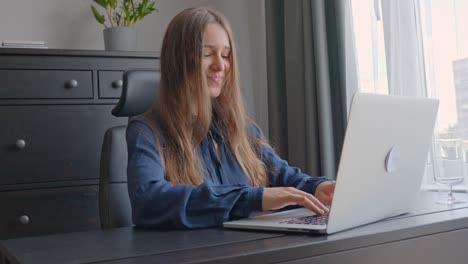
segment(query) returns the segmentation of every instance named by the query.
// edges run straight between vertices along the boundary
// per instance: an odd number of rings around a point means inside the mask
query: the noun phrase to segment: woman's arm
[[[145,227],[172,228],[197,228],[217,226],[230,219],[246,217],[253,212],[262,210],[262,200],[263,188],[258,188],[241,185],[213,185],[204,183],[197,187],[192,185],[182,184],[175,185],[165,180],[160,157],[157,152],[155,139],[152,131],[143,121],[135,120],[128,125],[126,137],[128,148],[128,190],[132,207],[133,221],[135,225]]]

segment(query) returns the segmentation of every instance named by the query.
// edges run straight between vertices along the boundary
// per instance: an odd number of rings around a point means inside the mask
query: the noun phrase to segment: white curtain
[[[421,24],[419,14],[419,0],[381,0],[381,8],[384,32],[388,87],[389,94],[411,96],[426,96],[426,90],[424,68],[424,54],[422,41]]]

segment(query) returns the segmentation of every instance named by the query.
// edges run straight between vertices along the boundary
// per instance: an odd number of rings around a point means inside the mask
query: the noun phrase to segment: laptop
[[[405,97],[358,93],[353,98],[338,170],[335,191],[330,212],[324,216],[317,216],[311,211],[305,208],[294,209],[227,222],[222,225],[227,228],[305,232],[311,232],[325,234],[330,234],[407,213],[411,210],[419,191],[430,145],[438,108],[438,100],[425,98]]]

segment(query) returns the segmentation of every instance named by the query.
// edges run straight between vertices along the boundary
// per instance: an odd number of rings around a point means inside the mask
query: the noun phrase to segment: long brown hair
[[[213,115],[217,116],[217,125],[227,146],[233,153],[241,167],[253,186],[265,186],[267,182],[267,173],[265,164],[258,156],[257,149],[263,142],[248,132],[248,121],[239,86],[237,63],[232,31],[229,24],[223,15],[208,8],[200,7],[186,9],[174,17],[167,28],[164,38],[160,55],[161,75],[159,101],[157,108],[153,108],[149,116],[153,117],[157,114],[160,124],[161,131],[155,131],[164,137],[164,148],[158,147],[158,151],[163,162],[166,179],[174,184],[191,184],[197,186],[203,182],[201,162],[197,152],[197,147],[207,135]],[[220,95],[212,100],[209,95],[205,75],[202,68],[203,46],[203,35],[208,23],[217,23],[222,26],[229,36],[231,51],[231,67]]]

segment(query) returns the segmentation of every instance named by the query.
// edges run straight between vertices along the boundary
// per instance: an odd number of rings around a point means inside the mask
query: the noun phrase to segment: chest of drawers
[[[159,69],[158,54],[149,52],[117,52],[61,50],[5,49],[0,49],[0,219],[0,239],[64,232],[99,229],[98,200],[99,163],[103,136],[107,128],[125,124],[127,119],[113,117],[110,113],[120,96],[122,84],[122,71],[138,68]]]

